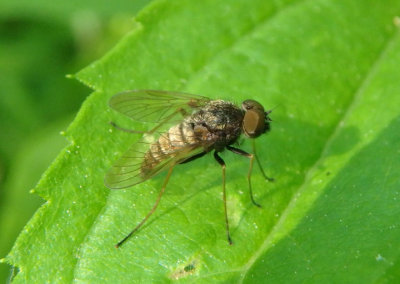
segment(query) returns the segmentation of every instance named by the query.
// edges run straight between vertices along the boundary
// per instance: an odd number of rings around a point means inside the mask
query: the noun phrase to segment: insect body
[[[173,157],[181,152],[203,150],[197,155],[202,155],[214,149],[221,152],[226,146],[235,142],[241,133],[241,122],[243,119],[243,112],[233,104],[219,100],[208,102],[202,109],[187,117],[180,123],[171,127],[167,132],[162,134],[156,142],[151,145],[149,150],[145,153],[144,161],[141,168],[141,174],[145,176],[150,172],[161,162],[163,162],[165,156],[169,156]],[[193,157],[182,157],[176,163],[184,163]]]
[[[214,158],[222,166],[223,190],[226,230],[228,241],[232,245],[227,216],[225,182],[225,163],[218,154],[226,148],[234,153],[250,158],[250,165],[248,175],[248,180],[251,200],[256,205],[260,207],[254,200],[251,187],[251,175],[254,158],[255,158],[265,178],[271,180],[265,174],[256,155],[253,142],[253,155],[232,146],[242,134],[250,138],[255,138],[269,131],[270,125],[269,111],[265,111],[261,104],[253,100],[244,101],[241,108],[230,102],[219,100],[211,100],[205,97],[182,93],[148,90],[137,90],[117,94],[110,99],[110,107],[120,112],[135,120],[152,122],[156,123],[155,127],[144,134],[143,138],[135,144],[120,158],[106,175],[105,184],[110,188],[115,189],[129,187],[144,181],[164,170],[169,170],[156,202],[150,211],[131,233],[118,243],[116,247],[120,246],[134,233],[141,227],[156,209],[175,165],[189,162],[201,157],[214,150]],[[155,136],[156,130],[161,132],[156,139],[150,142],[145,141],[151,135]],[[145,149],[141,152],[140,145],[144,145]],[[178,117],[180,122],[176,122]]]

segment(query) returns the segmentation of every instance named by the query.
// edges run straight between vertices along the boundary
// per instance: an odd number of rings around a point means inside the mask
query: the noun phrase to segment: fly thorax
[[[190,120],[197,135],[201,134],[202,139],[206,139],[216,144],[226,145],[234,142],[241,134],[241,126],[244,114],[242,110],[232,103],[220,100],[216,100],[210,102],[204,107],[190,117]]]

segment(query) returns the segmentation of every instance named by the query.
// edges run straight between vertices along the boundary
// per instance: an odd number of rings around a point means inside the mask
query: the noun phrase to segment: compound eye
[[[242,104],[242,109],[246,111],[249,110],[253,109],[256,110],[263,112],[264,112],[264,109],[262,105],[256,101],[252,100],[244,100]]]
[[[251,109],[253,107],[250,100],[247,100],[243,102],[242,105],[242,109],[246,111]]]
[[[251,138],[254,138],[260,136],[263,132],[264,134],[265,126],[265,115],[264,113],[257,110],[249,110],[244,113],[246,114],[245,115],[243,121],[243,130],[246,135]]]

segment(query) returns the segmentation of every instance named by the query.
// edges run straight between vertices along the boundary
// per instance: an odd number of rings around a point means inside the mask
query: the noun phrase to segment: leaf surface
[[[25,228],[7,260],[21,268],[15,282],[35,281],[128,282],[210,281],[231,282],[370,282],[396,279],[400,246],[398,171],[400,167],[399,116],[400,43],[399,26],[400,3],[396,1],[261,1],[236,0],[228,2],[202,1],[155,1],[137,16],[137,28],[107,55],[79,73],[76,77],[96,91],[87,99],[66,134],[71,143],[48,170],[35,190],[48,201]],[[210,156],[176,167],[158,210],[140,232],[117,251],[113,246],[139,222],[154,203],[165,174],[126,190],[111,191],[103,186],[104,174],[112,164],[140,136],[117,131],[109,126],[108,121],[133,129],[145,129],[146,125],[131,121],[109,110],[107,103],[112,94],[129,89],[154,89],[183,91],[240,102],[249,98],[260,101],[267,109],[276,107],[271,115],[274,121],[271,133],[257,140],[258,152],[268,174],[277,180],[273,183],[266,183],[256,169],[253,176],[254,193],[262,209],[253,206],[249,199],[245,173],[249,162],[230,153],[221,154],[227,164],[228,211],[234,245],[228,247],[224,226],[220,167]],[[251,150],[246,141],[242,149]]]

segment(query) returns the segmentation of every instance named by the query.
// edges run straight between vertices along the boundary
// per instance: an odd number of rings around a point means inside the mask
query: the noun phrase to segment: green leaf
[[[0,4],[0,16],[15,17],[26,16],[28,17],[37,16],[49,19],[49,18],[58,19],[62,21],[67,21],[71,19],[71,15],[78,16],[86,15],[89,21],[100,15],[101,17],[124,13],[130,13],[135,14],[146,4],[152,0],[143,0],[127,1],[119,0],[113,1],[113,5],[110,5],[109,1],[105,0],[86,0],[82,1],[76,0],[54,2],[54,1],[39,0],[35,1],[23,0],[18,1],[2,1]]]
[[[43,172],[47,168],[49,164],[58,154],[61,149],[66,146],[67,142],[63,137],[59,135],[60,129],[65,129],[73,116],[69,116],[61,120],[53,122],[33,135],[26,138],[18,153],[14,157],[7,180],[3,185],[2,190],[7,193],[2,196],[2,204],[0,214],[1,233],[0,236],[0,255],[3,256],[7,254],[21,230],[32,215],[44,202],[39,196],[28,193],[35,186]],[[8,265],[1,265],[0,278],[0,282],[4,283],[10,274]]]
[[[220,2],[211,1],[156,1],[137,17],[137,28],[110,53],[78,74],[76,78],[95,89],[66,133],[71,145],[56,159],[35,190],[48,201],[37,213],[21,234],[7,260],[21,269],[14,282],[69,282],[73,280],[85,282],[168,282],[174,280],[209,282],[385,282],[398,280],[400,246],[399,205],[400,134],[399,91],[400,68],[399,1],[277,1],[273,2],[240,0]],[[106,104],[112,95],[122,90],[142,88],[185,91],[239,102],[248,98],[256,99],[268,108],[276,107],[271,115],[274,121],[271,133],[257,140],[259,155],[268,173],[277,180],[272,184],[265,182],[256,169],[253,176],[254,193],[262,209],[252,206],[248,194],[246,176],[248,161],[231,153],[222,153],[227,166],[228,211],[234,245],[229,247],[226,240],[221,191],[221,169],[210,156],[176,167],[158,210],[138,233],[117,251],[114,247],[145,215],[154,203],[165,173],[130,189],[111,191],[103,186],[103,176],[112,163],[140,136],[113,130],[108,123],[111,119],[122,126],[137,129],[145,127],[109,110]],[[242,149],[251,150],[246,141]]]
[[[44,20],[34,19],[36,20],[0,18],[0,35],[1,39],[0,50],[0,67],[2,92],[0,98],[0,129],[7,134],[6,139],[0,139],[0,158],[8,171],[8,164],[15,159],[15,155],[25,138],[42,129],[47,123],[77,110],[87,89],[83,86],[65,78],[65,72],[73,70],[71,62],[76,61],[76,53],[66,54],[65,50],[71,49],[74,41],[70,31],[66,26],[59,23],[52,23],[51,25]],[[47,68],[36,68],[41,65]]]

